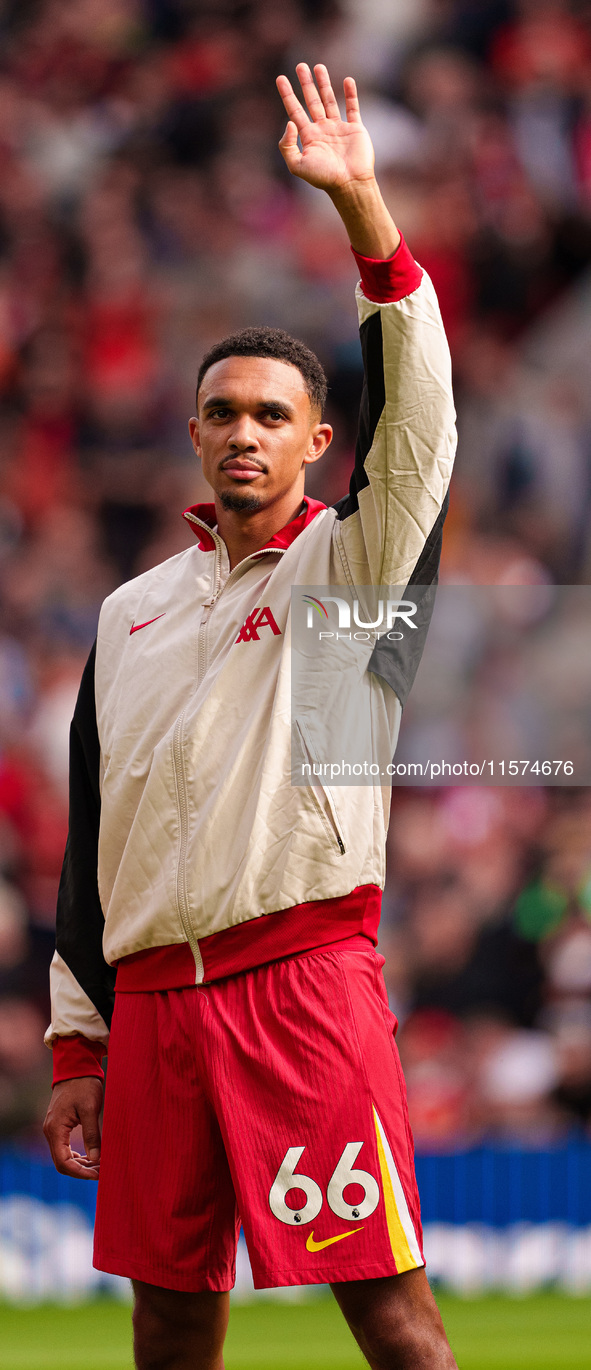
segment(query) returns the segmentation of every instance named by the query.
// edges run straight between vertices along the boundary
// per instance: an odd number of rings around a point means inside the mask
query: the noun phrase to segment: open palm
[[[326,191],[337,190],[351,183],[369,180],[373,177],[374,153],[370,137],[361,120],[355,81],[348,76],[344,82],[346,120],[342,120],[326,66],[314,66],[315,83],[309,67],[301,62],[296,69],[309,114],[305,110],[295,94],[288,78],[284,75],[277,77],[277,86],[289,119],[285,133],[279,146],[288,168],[293,174]]]

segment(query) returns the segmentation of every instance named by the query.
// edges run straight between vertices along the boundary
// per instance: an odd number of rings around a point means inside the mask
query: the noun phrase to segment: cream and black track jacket
[[[99,1072],[96,1062],[107,1042],[115,985],[124,992],[196,984],[363,931],[375,939],[384,874],[388,803],[381,786],[363,785],[332,791],[291,784],[290,609],[291,586],[428,585],[436,579],[455,439],[449,352],[433,287],[403,244],[388,263],[373,263],[358,256],[363,282],[357,289],[365,377],[355,464],[348,495],[331,509],[309,499],[292,523],[230,571],[226,547],[216,530],[213,504],[185,511],[197,536],[194,546],[118,588],[103,604],[96,643],[85,670],[72,726],[70,828],[58,901],[57,948],[52,965],[52,1021],[46,1040],[59,1048],[57,1078]],[[396,695],[376,675],[371,689],[389,693],[394,742],[406,684],[395,685]]]

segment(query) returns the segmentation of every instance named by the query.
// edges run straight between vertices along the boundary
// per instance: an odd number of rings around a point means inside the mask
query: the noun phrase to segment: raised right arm
[[[342,120],[326,67],[319,63],[314,69],[317,86],[307,65],[300,62],[297,71],[308,112],[298,100],[287,77],[279,76],[277,84],[290,120],[279,146],[291,173],[329,194],[342,220],[363,277],[357,295],[365,375],[355,465],[348,497],[339,503],[340,540],[350,580],[357,585],[430,586],[436,578],[447,495],[456,442],[450,356],[435,292],[427,275],[416,265],[384,202],[374,175],[374,156],[370,137],[362,122],[354,79],[347,77],[344,83],[346,118]]]

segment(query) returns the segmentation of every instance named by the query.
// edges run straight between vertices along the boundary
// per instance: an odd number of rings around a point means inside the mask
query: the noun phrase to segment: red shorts
[[[386,1276],[423,1265],[419,1204],[402,1074],[393,1037],[397,1022],[388,1007],[381,969],[383,960],[364,937],[358,936],[328,948],[275,962],[205,986],[117,995],[110,1048],[95,1238],[95,1264],[98,1269],[181,1291],[229,1290],[233,1283],[239,1223],[243,1224],[256,1288],[356,1280]]]

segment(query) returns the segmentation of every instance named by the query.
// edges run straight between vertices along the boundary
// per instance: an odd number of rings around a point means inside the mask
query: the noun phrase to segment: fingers
[[[286,76],[282,75],[277,77],[276,84],[287,114],[290,121],[294,123],[298,132],[302,131],[309,125],[310,121],[306,113],[295,94],[290,82]]]
[[[70,1149],[70,1124],[54,1121],[45,1124],[44,1130],[54,1164],[59,1173],[71,1176],[75,1178],[92,1179],[98,1180],[99,1167],[95,1160],[93,1164],[88,1157],[83,1157]]]
[[[316,78],[321,99],[326,116],[340,119],[341,116],[337,101],[331,84],[329,74],[327,68],[322,64],[317,64],[314,68],[314,73]]]
[[[303,62],[296,65],[296,70],[308,110],[314,121],[321,120],[326,117],[325,106],[314,81],[309,65]]]
[[[354,79],[350,77],[346,77],[343,83],[344,87],[346,111],[346,117],[348,122],[362,122],[359,106],[356,83]]]
[[[86,1158],[78,1157],[76,1153],[72,1153],[70,1157],[60,1164],[54,1162],[59,1173],[78,1179],[98,1181],[99,1177],[100,1169],[99,1165],[90,1166]]]
[[[83,1179],[99,1179],[100,1137],[99,1117],[102,1104],[103,1090],[101,1081],[94,1077],[81,1077],[61,1082],[55,1085],[43,1128],[55,1166],[60,1173]],[[80,1122],[87,1156],[81,1156],[71,1149],[70,1138],[73,1130]]]
[[[100,1160],[101,1141],[98,1110],[92,1106],[79,1111],[80,1122],[82,1126],[83,1139],[88,1160],[90,1166],[97,1165]]]
[[[316,84],[308,65],[304,62],[297,64],[296,69],[308,111],[313,123],[327,118],[340,120],[340,112],[325,64],[315,64],[314,73]],[[299,133],[309,125],[310,120],[286,76],[282,75],[277,78],[277,86],[290,120],[294,122]],[[348,122],[362,122],[359,106],[356,83],[352,77],[345,77],[344,84],[346,118]]]

